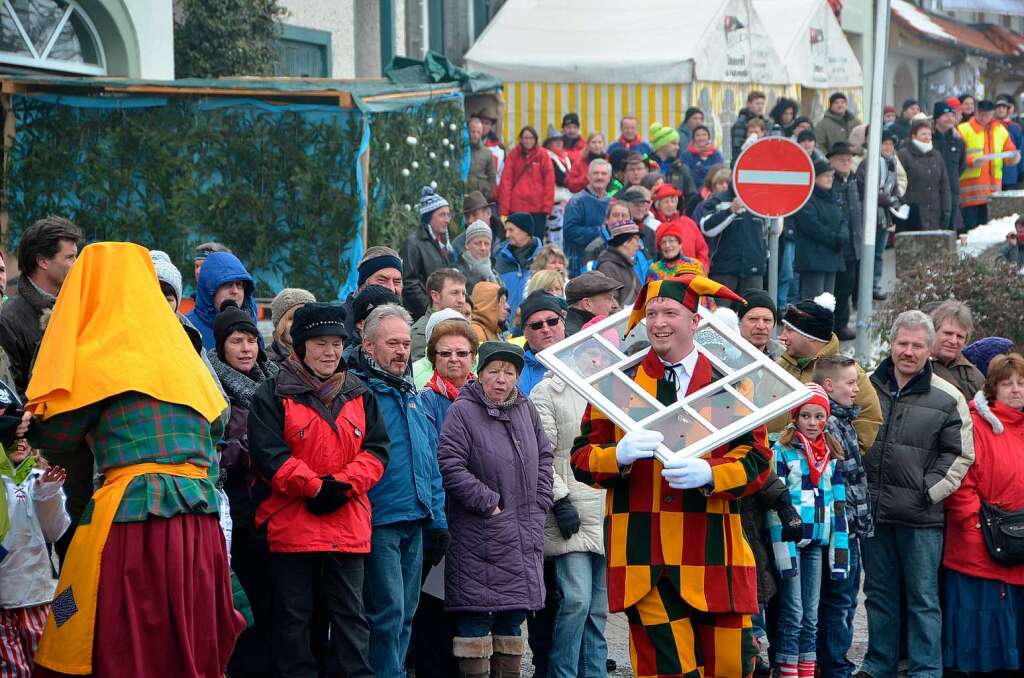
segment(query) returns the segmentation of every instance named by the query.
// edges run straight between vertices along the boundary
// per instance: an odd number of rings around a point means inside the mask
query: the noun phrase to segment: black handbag
[[[980,514],[982,531],[987,550],[994,561],[1002,565],[1010,566],[1024,564],[1024,510],[1015,512],[1007,512],[993,505],[981,500]]]

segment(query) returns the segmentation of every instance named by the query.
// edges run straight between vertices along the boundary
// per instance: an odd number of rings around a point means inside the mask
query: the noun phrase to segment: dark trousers
[[[363,588],[364,555],[356,554],[315,552],[311,553],[272,553],[269,558],[272,585],[273,639],[276,673],[281,678],[314,678],[317,674],[317,666],[311,649],[310,630],[318,581],[319,591],[330,621],[329,665],[338,667],[335,676],[349,678],[373,678],[368,658],[369,628],[364,615],[362,594]]]
[[[254,624],[244,630],[237,640],[228,664],[227,673],[234,678],[268,678],[274,675],[271,632],[270,628],[273,620],[269,551],[265,534],[258,533],[251,525],[245,526],[239,525],[232,532],[231,565],[250,603]]]
[[[530,614],[527,618],[528,630],[528,642],[532,652],[535,678],[546,678],[548,671],[548,664],[552,646],[555,620],[559,607],[560,598],[558,592],[557,576],[554,561],[550,559],[544,559],[544,573],[546,596],[544,608]]]
[[[412,664],[417,678],[448,678],[458,675],[458,667],[453,654],[453,640],[456,635],[455,626],[456,614],[445,611],[444,601],[426,594],[422,594],[413,620],[412,639]]]
[[[845,260],[846,271],[836,272],[834,294],[836,301],[836,309],[834,315],[834,329],[838,330],[848,325],[851,313],[851,301],[856,295],[857,282],[859,277],[859,260]]]
[[[969,231],[978,226],[988,222],[988,204],[965,207],[961,208],[965,232]]]
[[[727,287],[741,296],[748,290],[764,290],[763,276],[737,276],[729,274],[715,274],[714,280]],[[734,310],[738,310],[738,304],[734,302],[729,302],[730,307]]]

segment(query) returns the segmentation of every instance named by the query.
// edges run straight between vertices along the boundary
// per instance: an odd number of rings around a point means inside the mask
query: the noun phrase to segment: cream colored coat
[[[594,489],[576,480],[570,465],[570,454],[574,440],[579,435],[581,422],[587,402],[561,379],[549,372],[531,391],[530,397],[537,409],[545,432],[554,448],[553,498],[555,502],[568,496],[580,515],[581,529],[568,540],[563,539],[550,510],[546,519],[544,556],[549,557],[558,556],[573,552],[590,552],[604,555],[604,513],[605,491]]]

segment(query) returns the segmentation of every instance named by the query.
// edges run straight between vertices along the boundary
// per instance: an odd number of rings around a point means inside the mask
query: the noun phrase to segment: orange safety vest
[[[980,126],[975,119],[960,124],[957,128],[964,141],[966,149],[966,168],[960,177],[960,207],[986,205],[992,194],[1001,189],[1003,158],[983,162],[980,167],[974,167],[971,162],[975,157],[1016,149],[1009,137],[1009,133],[1004,126],[993,121],[987,129]]]

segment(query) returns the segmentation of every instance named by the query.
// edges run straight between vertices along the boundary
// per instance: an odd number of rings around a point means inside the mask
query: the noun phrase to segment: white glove
[[[664,438],[663,434],[656,431],[640,430],[626,433],[616,446],[616,459],[619,466],[628,466],[640,459],[652,458],[655,451]]]
[[[712,481],[712,470],[710,464],[703,458],[672,458],[666,464],[666,468],[661,472],[664,478],[673,489],[694,489],[709,485]]]

